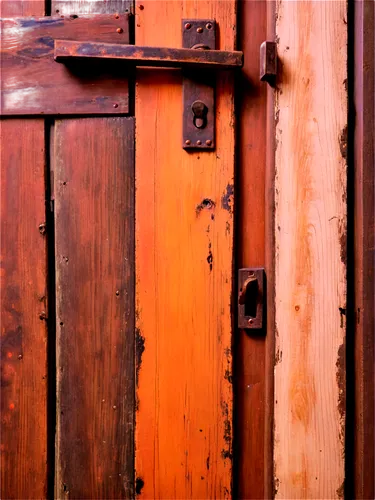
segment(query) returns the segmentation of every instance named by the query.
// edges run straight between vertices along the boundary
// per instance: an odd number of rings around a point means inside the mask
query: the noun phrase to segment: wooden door
[[[233,441],[232,341],[234,204],[234,77],[229,71],[221,74],[216,83],[216,149],[211,152],[187,152],[182,149],[182,74],[174,69],[121,69],[112,64],[86,63],[64,66],[53,61],[54,38],[181,48],[181,19],[216,19],[220,50],[234,50],[236,33],[236,0],[142,2],[125,0],[103,1],[56,1],[46,2],[2,2],[3,85],[1,134],[2,202],[2,467],[1,498],[10,498],[151,498],[227,498],[231,496]]]

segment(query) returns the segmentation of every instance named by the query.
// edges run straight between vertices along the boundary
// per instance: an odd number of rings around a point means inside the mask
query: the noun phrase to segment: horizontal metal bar
[[[243,66],[243,52],[237,51],[228,51],[197,49],[149,47],[143,47],[131,45],[76,41],[66,40],[54,40],[54,57],[56,61],[66,61],[75,58],[114,59],[128,61],[133,63],[138,66],[181,67],[191,66],[204,67],[214,69],[222,69],[239,68]]]

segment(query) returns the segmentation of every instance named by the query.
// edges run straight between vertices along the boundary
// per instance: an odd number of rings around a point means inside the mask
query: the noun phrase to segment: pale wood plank
[[[275,191],[276,293],[275,440],[275,482],[276,498],[291,499],[330,499],[343,497],[344,463],[345,387],[346,229],[346,153],[347,95],[346,90],[347,38],[346,1],[304,1],[292,2],[281,0],[277,5],[277,25],[278,51],[281,62],[281,78],[276,98],[276,134],[277,138]]]
[[[217,92],[216,152],[187,153],[181,148],[182,126],[182,89],[180,72],[165,70],[139,70],[137,74],[136,113],[136,244],[138,355],[138,379],[136,425],[136,486],[141,498],[157,499],[208,498],[230,498],[232,445],[231,322],[233,223],[234,128],[233,121],[234,97],[232,75],[222,73],[218,79]],[[234,1],[182,1],[149,1],[136,3],[136,43],[142,45],[181,46],[181,18],[215,18],[220,27],[220,49],[234,49],[236,25]],[[213,201],[210,206],[202,210],[196,209],[205,198]]]

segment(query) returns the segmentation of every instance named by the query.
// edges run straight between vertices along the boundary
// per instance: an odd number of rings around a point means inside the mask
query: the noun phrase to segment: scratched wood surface
[[[367,1],[355,3],[355,76],[354,93],[356,117],[355,122],[355,269],[355,300],[356,322],[354,358],[355,362],[355,407],[354,472],[354,492],[356,499],[375,499],[375,442],[374,415],[375,407],[374,342],[375,320],[374,306],[375,300],[374,252],[375,240],[375,195],[374,140],[375,129],[374,118],[374,82],[375,48],[374,34],[375,18],[375,3]]]
[[[57,385],[57,430],[56,493],[59,498],[132,498],[133,470],[134,360],[134,118],[96,118],[57,121],[55,127],[55,168],[54,177],[56,245]]]
[[[239,3],[239,17],[238,48],[244,51],[245,57],[244,67],[239,76],[236,88],[236,98],[239,104],[237,109],[239,119],[238,152],[238,184],[241,190],[241,195],[238,200],[238,232],[237,245],[238,267],[265,267],[265,218],[266,128],[266,96],[267,86],[259,80],[259,46],[266,38],[266,1],[243,1]],[[234,490],[237,498],[256,499],[265,498],[265,482],[269,479],[265,468],[269,457],[265,454],[266,366],[266,332],[256,332],[249,330],[236,331],[235,350],[235,369],[236,419],[235,423],[237,435],[236,442],[237,451],[236,456]],[[271,329],[267,335],[272,336]]]
[[[1,115],[41,115],[97,114],[128,113],[128,74],[125,68],[110,62],[77,61],[67,64],[54,61],[54,39],[88,41],[99,41],[117,44],[122,43],[129,44],[129,15],[120,13],[116,16],[108,14],[92,16],[60,16],[37,18],[7,18],[0,20],[1,44],[0,55],[2,64]]]
[[[345,402],[346,216],[347,35],[346,4],[344,0],[328,2],[310,1],[290,2],[278,1],[276,30],[281,71],[276,100],[276,215],[275,239],[276,243],[276,340],[275,395],[275,483],[276,499],[343,498]]]
[[[46,414],[47,378],[47,339],[46,316],[47,309],[46,270],[46,235],[39,232],[39,225],[45,223],[45,160],[44,123],[40,120],[8,120],[0,121],[1,157],[1,333],[1,499],[45,498],[47,487],[47,418]]]
[[[187,153],[181,148],[182,126],[182,89],[180,72],[165,70],[138,70],[137,75],[136,100],[137,131],[136,136],[136,271],[137,347],[136,476],[136,490],[141,498],[230,498],[232,463],[232,359],[231,354],[232,326],[231,322],[233,229],[234,120],[233,107],[234,90],[232,76],[223,72],[218,79],[216,94],[217,103],[216,152]],[[221,50],[233,50],[236,30],[235,1],[185,1],[148,2],[136,2],[136,43],[140,45],[182,46],[181,18],[215,18],[219,26]]]

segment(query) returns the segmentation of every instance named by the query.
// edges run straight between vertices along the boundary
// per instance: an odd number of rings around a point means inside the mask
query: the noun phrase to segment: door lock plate
[[[203,69],[192,68],[183,70],[183,143],[182,145],[185,150],[214,150],[215,146],[215,74],[208,69]],[[182,21],[182,44],[183,48],[194,48],[198,50],[216,49],[216,20],[206,19],[194,20],[186,19]]]
[[[238,270],[238,328],[245,329],[256,329],[258,330],[263,328],[265,308],[266,293],[265,286],[266,285],[264,268],[244,268]]]

